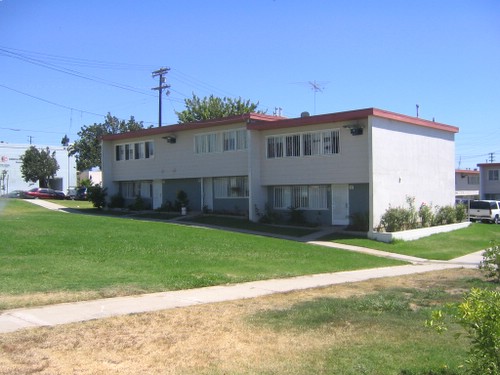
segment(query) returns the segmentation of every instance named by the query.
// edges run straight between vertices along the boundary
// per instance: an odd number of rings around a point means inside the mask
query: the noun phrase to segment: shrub
[[[123,208],[125,203],[125,200],[123,196],[119,193],[116,194],[112,196],[111,195],[110,203],[107,205],[111,208]]]
[[[301,225],[305,224],[306,220],[304,214],[304,210],[299,209],[294,207],[289,207],[290,213],[290,218],[289,220],[290,224]]]
[[[264,213],[261,213],[257,206],[255,204],[255,212],[257,216],[258,218],[259,216],[259,222],[263,224],[275,224],[279,222],[280,221],[280,217],[279,213],[275,212],[268,203],[266,203],[264,211]]]
[[[177,211],[181,211],[182,207],[184,207],[188,208],[189,202],[189,200],[186,192],[182,190],[179,190],[177,193],[175,202],[174,206],[174,210]]]
[[[136,211],[140,211],[149,209],[150,207],[139,194],[138,196],[136,196],[134,203],[129,206],[130,210]]]
[[[485,271],[488,278],[493,278],[495,282],[500,283],[500,246],[497,242],[492,242],[490,248],[486,249],[483,255],[483,259],[480,264],[479,268]]]
[[[465,221],[467,218],[467,206],[464,204],[457,204],[455,207],[456,215],[456,219],[458,223]]]
[[[465,364],[470,374],[479,375],[500,375],[500,291],[474,288],[464,296],[463,303],[448,305],[446,313],[441,310],[432,311],[432,319],[426,322],[427,326],[432,327],[438,332],[443,332],[447,330],[447,325],[446,318],[450,318],[452,323],[460,325],[465,330],[466,334],[470,341],[471,345],[469,352],[469,356]]]
[[[452,206],[444,206],[439,208],[435,216],[433,224],[437,226],[438,225],[442,225],[456,223],[457,221],[456,209]]]
[[[174,207],[171,201],[167,200],[157,209],[157,211],[166,212],[170,212],[174,211]]]
[[[87,194],[87,196],[88,200],[92,202],[94,207],[99,208],[105,207],[106,203],[107,188],[103,188],[99,185],[95,185],[88,187]]]
[[[404,218],[405,216],[404,209],[399,207],[393,208],[389,207],[384,214],[381,219],[380,223],[380,227],[384,229],[388,232],[394,232],[402,230],[404,226]]]
[[[369,217],[368,212],[363,212],[365,213],[356,213],[352,215],[351,216],[351,224],[349,228],[350,229],[356,231],[368,231],[369,227]]]
[[[424,203],[422,203],[419,209],[418,215],[420,219],[421,225],[423,227],[430,227],[432,224],[434,220],[434,215],[432,205],[428,205]]]

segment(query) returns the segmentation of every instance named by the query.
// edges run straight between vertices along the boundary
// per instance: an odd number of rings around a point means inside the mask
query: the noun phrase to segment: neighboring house
[[[500,200],[500,163],[484,163],[482,164],[478,164],[480,171],[480,198],[487,200]]]
[[[0,195],[6,194],[15,190],[28,190],[34,187],[38,187],[38,183],[25,182],[22,176],[21,169],[22,162],[20,157],[33,145],[25,144],[18,144],[0,143]],[[60,190],[66,193],[69,187],[76,185],[76,163],[75,158],[68,155],[67,147],[61,146],[56,146],[36,145],[36,149],[44,149],[49,148],[51,153],[55,151],[55,157],[60,168],[53,179],[49,181],[49,186],[56,190]]]
[[[89,170],[81,171],[83,172],[78,173],[78,178],[79,182],[83,181],[84,180],[89,180],[91,181],[93,185],[101,185],[102,183],[102,171],[97,167],[96,167]]]
[[[178,190],[187,192],[190,210],[200,211],[204,209],[245,214],[254,222],[268,209],[285,214],[292,208],[302,209],[307,220],[325,225],[346,225],[356,216],[364,216],[369,222],[369,228],[376,227],[385,211],[390,207],[405,205],[407,197],[414,198],[417,205],[424,203],[442,206],[454,204],[455,195],[454,160],[455,152],[454,137],[459,128],[430,121],[373,108],[289,119],[257,114],[251,114],[197,123],[174,125],[106,136],[102,139],[103,186],[107,188],[109,197],[119,193],[130,202],[138,195],[150,202],[153,208],[158,208],[167,201],[174,202]]]
[[[480,181],[480,174],[479,170],[468,170],[456,169],[455,172],[455,198],[457,202],[474,199],[479,199]]]

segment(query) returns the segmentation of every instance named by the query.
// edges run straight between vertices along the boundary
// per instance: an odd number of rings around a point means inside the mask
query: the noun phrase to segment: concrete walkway
[[[245,283],[149,294],[134,296],[103,299],[81,302],[59,304],[34,308],[8,310],[0,313],[0,333],[14,332],[21,329],[45,326],[52,326],[128,314],[147,312],[211,303],[258,297],[272,294],[367,280],[371,279],[406,275],[455,268],[477,268],[482,258],[482,251],[449,261],[430,261],[425,259],[389,253],[360,247],[328,242],[311,241],[311,244],[345,249],[351,251],[356,251],[405,261],[413,264],[398,266],[304,276],[284,279],[265,280]],[[67,212],[63,207],[53,203],[41,200],[29,201],[51,209]]]

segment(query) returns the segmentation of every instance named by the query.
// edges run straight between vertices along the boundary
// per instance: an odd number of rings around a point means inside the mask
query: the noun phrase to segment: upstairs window
[[[195,153],[198,154],[233,151],[246,150],[247,148],[247,134],[246,129],[240,129],[238,130],[228,130],[228,131],[200,134],[195,135],[194,140]]]
[[[499,179],[499,170],[489,170],[488,173],[488,180],[493,181],[498,181]]]
[[[151,140],[146,142],[141,142],[128,144],[118,145],[115,146],[115,160],[118,161],[125,160],[129,160],[148,159],[153,157],[154,153],[154,144]]]
[[[338,129],[333,130],[310,132],[306,133],[275,136],[271,136],[267,138],[267,158],[298,157],[303,156],[326,155],[332,155],[340,153],[340,133]]]

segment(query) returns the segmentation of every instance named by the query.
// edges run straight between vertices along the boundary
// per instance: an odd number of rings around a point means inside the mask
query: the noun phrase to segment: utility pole
[[[492,152],[490,153],[489,154],[489,162],[492,163],[495,161],[495,157],[494,154],[496,153]]]
[[[153,78],[158,77],[159,77],[159,86],[151,89],[159,91],[159,105],[158,126],[161,127],[162,125],[162,93],[163,89],[167,89],[170,88],[170,85],[165,84],[166,80],[167,79],[163,76],[166,75],[170,69],[171,68],[162,68],[151,73]],[[167,94],[167,96],[171,93],[167,90],[166,96]]]

